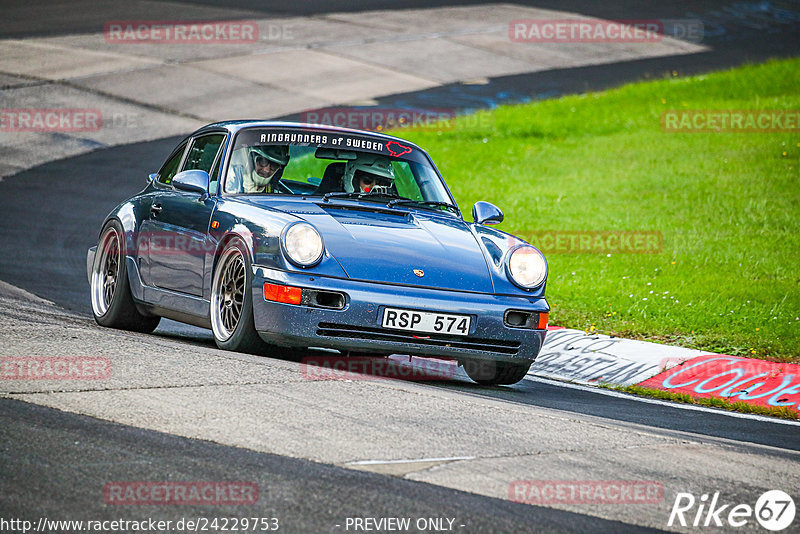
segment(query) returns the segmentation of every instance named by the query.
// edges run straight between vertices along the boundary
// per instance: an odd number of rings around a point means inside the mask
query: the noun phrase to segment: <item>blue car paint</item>
[[[493,292],[491,277],[480,250],[466,223],[459,217],[452,215],[436,216],[435,212],[413,211],[398,209],[395,214],[371,211],[348,209],[348,203],[332,200],[328,202],[297,199],[279,201],[281,209],[298,216],[315,226],[323,236],[326,249],[338,262],[350,278],[437,288],[457,289],[474,292]],[[271,204],[271,198],[250,200],[265,207]],[[413,269],[422,269],[425,277],[419,278],[413,274]],[[380,259],[380,268],[376,270],[376,259]]]
[[[136,303],[156,313],[208,328],[211,279],[216,260],[229,237],[238,236],[246,242],[254,268],[253,301],[257,330],[266,341],[289,346],[326,346],[343,350],[393,352],[507,360],[536,358],[544,338],[544,331],[506,327],[502,315],[510,309],[538,312],[550,311],[544,296],[546,283],[530,291],[512,284],[505,270],[505,253],[525,241],[493,228],[464,221],[462,215],[403,206],[387,210],[385,204],[338,199],[323,200],[319,197],[294,197],[214,194],[207,198],[150,181],[142,192],[122,203],[106,217],[121,222],[126,236],[128,274]],[[521,342],[523,348],[513,357],[475,350],[423,347],[407,344],[321,338],[315,334],[319,322],[378,326],[378,313],[383,306],[473,315],[482,335]],[[279,235],[287,223],[305,219],[320,231],[327,249],[319,265],[302,270],[289,262],[280,251]],[[271,281],[346,293],[348,306],[342,311],[279,304],[263,300],[263,281]],[[161,263],[140,252],[140,240],[153,231],[173,232],[200,243],[196,250]],[[217,182],[221,191],[236,133],[246,127],[297,127],[292,123],[236,121],[205,126],[185,139],[224,130],[227,134],[219,155],[222,159]],[[397,140],[419,152],[436,169],[429,156],[413,143],[383,135],[338,128],[315,128],[334,133],[354,133],[384,140]],[[160,200],[170,202],[172,223],[158,226],[149,208]],[[413,269],[424,270],[424,278],[414,276]]]

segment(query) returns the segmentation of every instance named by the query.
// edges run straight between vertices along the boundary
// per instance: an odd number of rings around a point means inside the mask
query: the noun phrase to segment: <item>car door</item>
[[[139,270],[143,283],[148,286],[154,285],[151,274],[152,256],[158,256],[161,252],[160,248],[164,243],[165,236],[158,234],[153,226],[161,224],[153,215],[162,209],[162,204],[165,194],[173,189],[171,185],[172,178],[177,174],[182,164],[188,143],[184,142],[175,149],[167,159],[158,172],[153,184],[153,191],[144,197],[145,208],[137,241]]]
[[[154,196],[149,215],[150,220],[149,273],[151,285],[195,296],[202,296],[205,264],[213,257],[214,242],[209,235],[210,220],[216,203],[216,197],[177,189],[171,186],[171,176],[164,184],[164,189]],[[200,135],[191,140],[180,170],[203,170],[211,174],[227,134],[214,132]]]

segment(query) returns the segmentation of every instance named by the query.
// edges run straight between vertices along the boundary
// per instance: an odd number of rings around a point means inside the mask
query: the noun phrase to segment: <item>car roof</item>
[[[356,134],[364,135],[389,141],[393,140],[412,145],[415,149],[425,152],[423,149],[408,140],[376,132],[332,126],[282,121],[258,120],[233,120],[217,122],[204,126],[191,134],[189,137],[195,136],[209,130],[217,130],[224,129],[234,134],[243,129],[255,127],[272,127],[303,130],[312,129],[337,133]]]

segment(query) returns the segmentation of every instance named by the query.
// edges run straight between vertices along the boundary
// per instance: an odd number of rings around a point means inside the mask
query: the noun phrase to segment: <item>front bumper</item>
[[[451,358],[459,360],[534,361],[541,348],[545,335],[545,330],[511,327],[504,325],[504,315],[509,309],[536,312],[550,312],[546,299],[471,293],[391,285],[284,272],[256,265],[254,269],[253,292],[253,307],[256,330],[267,343],[289,347],[318,347],[365,353],[403,354]],[[386,329],[381,326],[382,310],[387,307],[473,316],[468,336],[415,334],[409,331]],[[334,291],[346,294],[344,309],[330,309],[265,301],[263,290],[264,282],[287,285],[322,291]]]

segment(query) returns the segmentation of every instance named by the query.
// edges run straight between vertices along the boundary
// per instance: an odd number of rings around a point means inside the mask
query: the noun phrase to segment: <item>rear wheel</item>
[[[151,332],[159,325],[160,317],[144,315],[137,308],[132,296],[127,271],[124,250],[124,233],[119,221],[112,220],[104,227],[94,259],[90,284],[92,310],[96,322],[102,326],[141,332]]]
[[[266,345],[257,334],[254,323],[252,299],[252,270],[247,249],[241,238],[233,238],[225,246],[216,265],[212,280],[211,307],[210,311],[212,330],[218,347],[228,350],[251,353],[263,353]]]
[[[476,360],[464,362],[464,368],[469,377],[474,381],[483,385],[509,385],[514,384],[522,380],[528,372],[533,362],[529,361],[522,363],[512,363],[497,361],[490,361]]]

